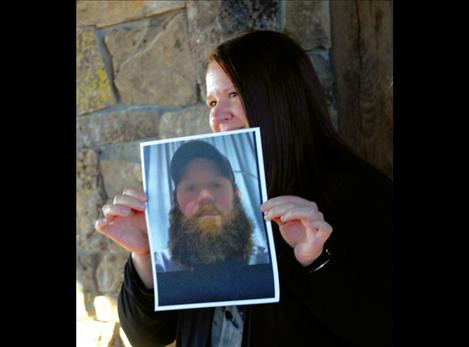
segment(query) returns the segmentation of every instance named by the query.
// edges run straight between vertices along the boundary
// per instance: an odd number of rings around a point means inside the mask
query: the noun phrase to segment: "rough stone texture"
[[[258,0],[237,0],[199,1],[187,0],[187,18],[188,16],[190,43],[194,59],[197,81],[201,95],[200,99],[205,100],[205,68],[206,60],[210,52],[219,44],[228,39],[236,36],[247,29],[255,29],[276,30],[278,26],[279,0],[273,0],[264,1]]]
[[[114,322],[119,321],[117,309],[117,295],[111,295],[102,295],[94,297],[94,306],[96,313],[96,319],[100,321],[112,321]]]
[[[315,1],[309,0],[307,1],[285,1],[285,17],[284,32],[300,43],[304,50],[308,50],[316,48],[331,48],[331,35],[329,15],[330,8],[329,1]]]
[[[340,116],[339,121],[339,131],[348,144],[366,159],[384,171],[391,178],[393,174],[393,110],[392,105],[393,95],[392,86],[393,82],[392,7],[392,2],[384,1],[369,2],[365,1],[331,2],[332,45],[331,54],[331,60],[337,86],[337,108]]]
[[[76,71],[77,77],[76,103],[77,101],[76,109],[77,115],[79,115],[115,105],[116,101],[111,89],[111,86],[105,69],[103,60],[97,49],[96,42],[96,35],[94,30],[84,29],[79,29],[76,35]]]
[[[275,30],[278,26],[278,14],[280,5],[278,0],[219,0],[219,14],[218,18],[220,27],[222,30],[222,34],[229,35],[247,29],[262,29]]]
[[[185,6],[184,0],[168,1],[161,0],[155,1],[121,1],[123,0],[115,1],[110,0],[102,1],[77,0],[77,25],[81,26],[86,25],[95,25],[101,27],[130,21],[154,15],[181,8]]]
[[[336,105],[334,104],[330,106],[329,105],[328,110],[329,114],[333,125],[336,131],[339,132],[339,124],[338,126],[339,119],[338,110],[337,112]]]
[[[90,147],[108,144],[134,141],[142,138],[158,136],[160,111],[156,110],[140,109],[133,109],[117,112],[111,112],[103,114],[95,114],[85,117],[78,117],[76,126],[77,130],[77,139],[76,144],[78,148],[83,147]]]
[[[101,172],[102,172],[105,190],[110,199],[117,194],[121,194],[124,189],[127,188],[142,189],[142,173],[141,165],[139,164],[123,160],[103,160],[101,163]]]
[[[327,52],[309,52],[308,55],[313,65],[318,76],[320,82],[325,94],[328,105],[332,104],[334,96],[334,89],[333,91],[334,83],[334,79],[333,75],[331,71],[331,67]]]
[[[140,154],[140,142],[148,140],[155,140],[158,138],[149,138],[147,139],[142,139],[138,141],[108,145],[100,147],[99,152],[100,153],[99,158],[100,162],[107,160],[122,160],[131,162],[139,164],[141,159]]]
[[[86,320],[84,321],[77,321],[77,330],[76,338],[77,336],[76,347],[115,347],[110,343],[113,337],[117,323],[115,322],[102,322],[90,320]]]
[[[95,231],[94,226],[95,222],[98,217],[98,212],[102,206],[105,200],[98,170],[98,160],[97,153],[92,150],[79,150],[77,153],[76,180],[77,178],[76,189],[76,203],[77,247],[84,250],[91,251],[97,251],[104,250],[106,246],[105,237]]]
[[[95,231],[94,226],[97,218],[101,218],[101,208],[104,204],[104,201],[97,191],[92,192],[82,191],[78,191],[76,199],[77,207],[77,247],[87,251],[105,251],[107,248],[107,242],[105,237],[99,233]]]
[[[142,176],[140,160],[140,141],[133,142],[107,146],[102,147],[100,151],[100,168],[103,180],[104,189],[108,198],[111,199],[117,194],[122,193],[123,189],[127,188],[142,189]]]
[[[77,152],[76,179],[76,190],[86,190],[91,191],[96,190],[97,182],[96,178],[98,174],[97,161],[97,153],[93,150],[81,150]]]
[[[196,88],[195,75],[187,37],[187,22],[183,13],[166,15],[146,23],[141,28],[114,28],[104,38],[112,58],[115,80],[115,84],[124,103],[131,105],[184,106],[196,102]]]
[[[120,333],[119,333],[121,328],[119,323],[115,323],[114,328],[113,335],[108,345],[108,347],[133,347],[129,344],[125,344],[123,340],[121,338]]]
[[[98,289],[101,293],[109,294],[118,292],[122,283],[124,266],[128,258],[128,255],[122,254],[109,253],[104,255],[96,270],[96,277],[97,281]]]
[[[100,155],[99,160],[99,164],[103,187],[107,199],[105,203],[111,203],[116,194],[121,194],[124,189],[131,188],[143,190],[141,166],[140,161],[140,142],[156,138],[148,138],[138,141],[104,146],[99,149]],[[128,252],[112,241],[106,238],[104,248],[111,252],[117,253]]]
[[[95,277],[95,271],[97,263],[97,259],[96,255],[86,254],[88,255],[77,255],[76,260],[76,269],[77,287],[79,288],[80,292],[77,291],[77,295],[82,294],[83,298],[83,302],[84,308],[89,316],[91,316],[95,314],[93,303],[93,299],[96,294],[97,296],[97,287]]]
[[[83,285],[80,281],[76,281],[76,319],[79,320],[87,319],[89,317],[88,313],[86,309],[86,305],[85,296],[84,292]]]
[[[160,122],[160,138],[164,139],[185,136],[208,133],[211,132],[209,124],[209,111],[208,107],[204,105],[191,107],[177,112],[168,112],[163,115]]]

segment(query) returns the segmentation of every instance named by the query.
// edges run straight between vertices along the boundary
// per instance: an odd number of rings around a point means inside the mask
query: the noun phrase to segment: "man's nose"
[[[213,202],[214,200],[214,198],[212,194],[209,189],[205,188],[202,188],[199,193],[198,198],[198,202],[204,204],[202,203]]]

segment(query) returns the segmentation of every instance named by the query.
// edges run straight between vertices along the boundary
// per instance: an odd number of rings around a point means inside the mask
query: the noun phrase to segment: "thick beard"
[[[171,256],[173,260],[189,268],[199,265],[204,265],[216,262],[221,262],[229,260],[247,262],[252,250],[252,225],[248,217],[241,204],[239,197],[235,195],[233,199],[233,210],[229,214],[222,217],[222,224],[220,230],[212,226],[202,226],[192,218],[187,218],[181,213],[177,203],[173,203],[170,213],[169,241]]]

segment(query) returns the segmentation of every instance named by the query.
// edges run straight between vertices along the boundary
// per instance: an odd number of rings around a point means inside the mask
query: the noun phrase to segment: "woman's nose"
[[[224,122],[229,120],[234,117],[230,110],[226,105],[220,104],[219,103],[212,111],[212,115],[215,121],[220,122]]]

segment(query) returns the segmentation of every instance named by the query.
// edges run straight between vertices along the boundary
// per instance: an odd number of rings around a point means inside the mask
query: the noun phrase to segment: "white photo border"
[[[203,308],[212,307],[238,305],[258,304],[279,302],[279,285],[277,261],[271,222],[264,220],[267,233],[267,240],[269,247],[274,284],[274,296],[268,298],[235,300],[225,301],[215,301],[185,304],[169,305],[160,306],[158,299],[158,287],[156,269],[153,246],[154,245],[153,234],[150,222],[148,201],[145,206],[145,214],[149,239],[155,299],[154,311],[163,311],[181,309]],[[261,201],[264,202],[268,200],[265,176],[265,170],[262,149],[262,143],[260,130],[259,126],[254,128],[235,130],[227,132],[202,134],[166,139],[146,141],[140,143],[141,164],[142,172],[142,180],[144,192],[148,194],[146,178],[146,170],[148,169],[145,165],[144,151],[145,147],[155,145],[167,143],[209,138],[233,135],[243,133],[253,133],[256,143],[257,158],[259,173],[259,178],[261,193]]]

